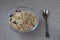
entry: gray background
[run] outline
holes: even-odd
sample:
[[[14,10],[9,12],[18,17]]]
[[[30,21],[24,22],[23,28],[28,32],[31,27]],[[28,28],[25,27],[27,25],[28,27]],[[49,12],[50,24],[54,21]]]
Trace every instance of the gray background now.
[[[0,40],[60,40],[60,0],[0,0]],[[40,23],[36,30],[32,32],[23,34],[21,32],[20,34],[13,31],[9,28],[9,26],[7,22],[8,20],[7,19],[7,15],[10,11],[12,9],[16,7],[20,7],[18,6],[25,6],[33,8],[36,10],[37,14],[38,15],[40,19]],[[47,8],[48,9],[50,14],[49,15],[48,21],[49,27],[50,38],[46,38],[45,35],[45,22],[43,17],[42,16],[41,10],[45,9],[43,8]]]

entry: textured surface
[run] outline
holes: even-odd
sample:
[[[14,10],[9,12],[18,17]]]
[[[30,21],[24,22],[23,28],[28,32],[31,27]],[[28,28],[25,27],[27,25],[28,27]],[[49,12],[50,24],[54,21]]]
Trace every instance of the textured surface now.
[[[0,0],[0,40],[60,40],[60,0]],[[40,19],[40,23],[38,27],[35,31],[28,33],[23,34],[21,33],[19,34],[15,32],[10,29],[8,24],[7,21],[7,15],[10,10],[16,7],[20,7],[18,6],[25,6],[33,8],[36,10],[37,14],[38,15]],[[45,35],[45,24],[44,20],[42,16],[41,10],[45,8],[47,8],[49,10],[50,14],[48,20],[49,28],[50,38],[46,38]]]

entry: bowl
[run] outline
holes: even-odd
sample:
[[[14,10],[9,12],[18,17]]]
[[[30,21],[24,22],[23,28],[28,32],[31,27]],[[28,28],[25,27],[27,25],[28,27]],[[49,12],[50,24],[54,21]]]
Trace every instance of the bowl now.
[[[9,20],[10,15],[14,13],[15,12],[17,11],[15,10],[25,11],[29,10],[29,11],[34,13],[36,17],[36,22],[33,28],[26,32],[30,32],[33,31],[37,28],[39,23],[39,19],[37,13],[33,8],[21,6],[22,7],[18,7],[11,10],[8,14],[8,22]],[[17,32],[26,33],[24,32],[18,31],[14,29],[14,28],[9,25],[9,26],[13,31]]]

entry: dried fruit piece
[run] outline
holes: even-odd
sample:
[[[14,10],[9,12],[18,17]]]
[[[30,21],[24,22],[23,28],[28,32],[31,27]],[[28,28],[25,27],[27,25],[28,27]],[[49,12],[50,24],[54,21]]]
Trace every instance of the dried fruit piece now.
[[[12,22],[15,24],[16,24],[16,21]]]
[[[12,19],[13,18],[10,18],[10,22]]]
[[[14,14],[10,15],[10,17],[14,16],[12,15]]]
[[[16,12],[22,12],[20,10],[16,10]]]

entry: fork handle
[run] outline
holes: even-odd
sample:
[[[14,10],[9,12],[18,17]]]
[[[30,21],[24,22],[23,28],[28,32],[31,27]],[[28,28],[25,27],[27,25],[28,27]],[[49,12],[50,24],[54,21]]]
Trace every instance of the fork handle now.
[[[46,37],[49,37],[49,32],[48,27],[47,18],[45,19],[46,23],[46,35],[45,33]]]

